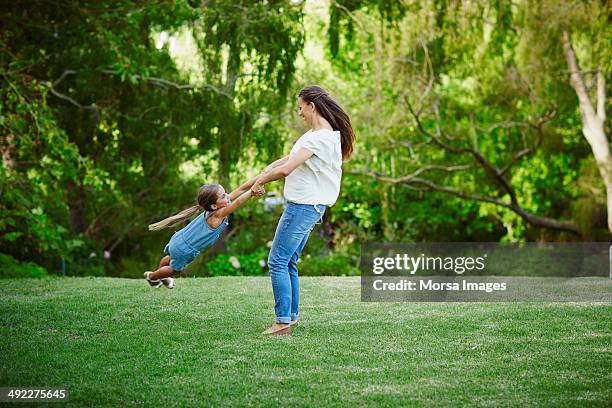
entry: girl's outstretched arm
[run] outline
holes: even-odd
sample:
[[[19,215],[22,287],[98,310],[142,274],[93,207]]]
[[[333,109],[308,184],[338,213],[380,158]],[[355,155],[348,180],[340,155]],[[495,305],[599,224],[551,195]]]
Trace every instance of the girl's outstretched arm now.
[[[247,189],[247,191],[243,193],[236,199],[231,202],[231,204],[218,210],[213,213],[212,217],[216,218],[219,220],[221,220],[233,212],[251,198],[252,192]]]

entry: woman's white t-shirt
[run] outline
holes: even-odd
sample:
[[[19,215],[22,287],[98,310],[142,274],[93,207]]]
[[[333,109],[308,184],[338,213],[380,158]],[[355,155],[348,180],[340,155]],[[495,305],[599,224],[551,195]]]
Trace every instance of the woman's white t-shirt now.
[[[302,204],[323,204],[329,207],[335,203],[339,195],[342,172],[342,155],[340,137],[340,132],[326,129],[310,130],[300,137],[291,150],[290,156],[296,154],[300,149],[305,148],[313,152],[312,156],[285,178],[284,195],[287,201]]]

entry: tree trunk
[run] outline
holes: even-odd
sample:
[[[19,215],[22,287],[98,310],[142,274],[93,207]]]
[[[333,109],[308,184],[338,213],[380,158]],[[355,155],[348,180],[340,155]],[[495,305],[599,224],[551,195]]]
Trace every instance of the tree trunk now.
[[[239,144],[235,143],[239,133],[239,124],[233,123],[224,129],[220,129],[219,140],[219,166],[218,170],[219,182],[227,191],[231,191],[230,178],[231,162],[233,158],[240,155],[233,154],[233,149],[239,149]],[[239,75],[240,65],[240,51],[231,47],[230,54],[226,67],[227,71],[225,83],[222,90],[233,98],[228,102],[228,109],[233,110],[227,113],[236,120],[234,101],[236,83]]]
[[[76,234],[85,234],[87,229],[87,223],[85,217],[85,203],[84,192],[81,186],[76,185],[73,181],[68,181],[68,195],[69,217],[72,232]]]
[[[232,159],[241,156],[233,151],[240,148],[239,138],[240,132],[238,123],[232,123],[220,131],[218,142],[219,150],[218,175],[218,181],[225,189],[228,193],[232,190],[231,183],[231,177]],[[226,67],[226,79],[223,88],[223,92],[232,98],[227,102],[228,115],[236,120],[234,100],[236,83],[239,76],[240,66],[240,50],[232,47],[229,56]],[[226,239],[233,227],[231,221],[234,215],[230,214],[230,225],[221,234],[219,238],[210,249],[211,254],[226,251]]]
[[[231,147],[232,149],[231,136],[229,135],[219,135],[219,151],[218,174],[218,182],[225,188],[228,193],[231,191],[230,179],[231,159]]]
[[[568,31],[562,32],[562,40],[565,56],[570,70],[571,78],[571,83],[578,97],[582,121],[584,135],[590,145],[600,173],[605,185],[607,197],[607,217],[608,229],[612,234],[612,157],[610,153],[610,144],[604,131],[605,111],[605,79],[600,69],[597,80],[597,112],[596,112],[590,99],[584,81],[576,56],[572,48]]]

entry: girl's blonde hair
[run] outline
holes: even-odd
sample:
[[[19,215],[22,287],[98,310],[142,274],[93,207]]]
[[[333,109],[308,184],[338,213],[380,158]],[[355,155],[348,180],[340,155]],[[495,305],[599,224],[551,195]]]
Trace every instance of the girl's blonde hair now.
[[[211,207],[217,200],[219,191],[221,186],[218,184],[204,184],[199,190],[197,198],[197,204],[191,207],[185,209],[176,214],[158,222],[148,226],[148,230],[158,230],[176,225],[189,219],[197,213],[201,209],[208,211],[214,211]]]

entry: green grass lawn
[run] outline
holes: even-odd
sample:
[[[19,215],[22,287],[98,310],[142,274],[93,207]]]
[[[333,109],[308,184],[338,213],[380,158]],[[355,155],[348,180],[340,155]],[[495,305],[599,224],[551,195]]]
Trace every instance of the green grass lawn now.
[[[2,365],[0,377],[1,386],[68,387],[71,405],[221,406],[256,405],[337,406],[610,406],[612,402],[612,304],[593,303],[361,303],[359,278],[302,278],[301,323],[290,336],[263,337],[260,333],[273,319],[270,278],[248,277],[178,279],[176,290],[149,289],[144,281],[113,278],[66,278],[1,281],[0,318]]]

